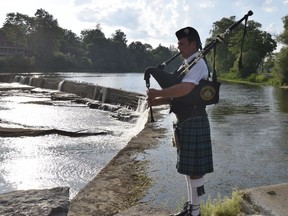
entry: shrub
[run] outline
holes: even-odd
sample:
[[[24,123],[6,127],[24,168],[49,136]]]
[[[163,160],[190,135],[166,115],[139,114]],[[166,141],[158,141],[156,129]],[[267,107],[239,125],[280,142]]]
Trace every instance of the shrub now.
[[[201,216],[236,216],[240,213],[241,209],[241,203],[243,200],[241,195],[239,191],[234,191],[232,194],[232,198],[224,197],[222,200],[219,196],[218,199],[212,200],[209,198],[206,203],[201,205]]]

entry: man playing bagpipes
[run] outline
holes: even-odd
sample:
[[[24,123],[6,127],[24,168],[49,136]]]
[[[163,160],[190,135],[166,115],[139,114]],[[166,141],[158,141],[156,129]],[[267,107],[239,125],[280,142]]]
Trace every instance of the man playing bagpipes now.
[[[147,73],[151,74],[159,83],[162,89],[147,89],[148,103],[149,107],[167,104],[171,104],[171,112],[175,113],[178,122],[174,126],[175,133],[174,140],[177,151],[177,161],[176,168],[179,173],[185,175],[187,186],[188,199],[182,211],[173,216],[200,216],[200,206],[201,196],[205,193],[204,188],[204,178],[205,174],[213,172],[212,148],[211,144],[210,127],[205,105],[199,105],[191,104],[191,99],[183,97],[193,91],[200,81],[208,79],[208,68],[204,59],[200,59],[192,68],[187,68],[187,63],[196,57],[197,52],[201,49],[201,41],[198,33],[193,27],[187,27],[175,32],[178,39],[178,48],[184,60],[183,64],[179,67],[178,71],[186,70],[185,74],[180,82],[172,85],[159,82],[160,68],[147,68]]]

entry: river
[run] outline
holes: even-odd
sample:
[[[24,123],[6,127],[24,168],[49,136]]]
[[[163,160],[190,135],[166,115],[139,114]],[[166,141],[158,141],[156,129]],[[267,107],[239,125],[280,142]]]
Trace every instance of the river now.
[[[216,198],[218,194],[231,196],[232,190],[236,188],[240,189],[287,182],[288,176],[288,136],[287,132],[288,120],[288,90],[267,86],[263,86],[222,82],[220,90],[220,102],[207,108],[211,126],[213,148],[214,172],[206,176],[206,197]],[[57,186],[71,186],[72,197],[107,164],[110,159],[127,143],[127,138],[119,143],[120,138],[135,126],[111,120],[106,112],[97,111],[97,118],[91,118],[96,112],[88,109],[84,112],[82,107],[48,107],[15,103],[15,98],[10,100],[5,99],[6,103],[0,111],[0,119],[7,119],[18,123],[38,126],[59,124],[63,127],[75,128],[99,127],[114,131],[115,136],[106,136],[74,138],[55,136],[16,138],[0,138],[0,156],[1,162],[0,191],[4,192],[17,189],[39,188]],[[159,139],[159,146],[139,155],[140,159],[150,161],[147,171],[152,178],[154,183],[142,201],[163,205],[173,208],[182,200],[186,198],[185,182],[184,177],[178,174],[175,169],[176,157],[175,149],[171,145],[171,127],[174,117],[168,110],[163,110],[164,118],[155,122],[160,127],[164,127],[168,129],[166,138]],[[145,94],[146,89],[143,74],[133,73],[116,74],[70,73],[56,73],[67,80],[87,82],[104,86],[122,89]],[[35,120],[35,116],[44,111],[46,117],[42,121]],[[30,121],[21,119],[24,113],[30,114]],[[157,88],[158,84],[151,77],[151,86]],[[21,109],[22,114],[17,116],[15,111]],[[19,96],[17,100],[26,100]],[[14,105],[13,109],[7,108]],[[60,117],[61,121],[56,120]]]

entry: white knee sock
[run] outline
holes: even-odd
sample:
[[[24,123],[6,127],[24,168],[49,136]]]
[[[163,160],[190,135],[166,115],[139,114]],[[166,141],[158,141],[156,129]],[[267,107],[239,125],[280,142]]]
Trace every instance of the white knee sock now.
[[[192,189],[191,180],[190,176],[186,175],[185,176],[187,187],[187,196],[188,200],[187,200],[189,204],[192,204]]]
[[[190,178],[190,184],[192,188],[192,202],[193,208],[192,215],[194,216],[198,216],[200,213],[200,206],[201,200],[201,196],[202,195],[198,196],[198,188],[204,185],[204,178],[202,177],[203,178],[193,179]]]

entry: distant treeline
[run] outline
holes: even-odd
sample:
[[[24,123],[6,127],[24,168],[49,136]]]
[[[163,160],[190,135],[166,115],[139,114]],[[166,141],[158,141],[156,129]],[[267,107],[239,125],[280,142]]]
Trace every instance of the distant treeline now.
[[[53,16],[43,9],[38,9],[33,18],[26,15],[18,13],[8,13],[2,28],[0,30],[14,46],[23,48],[24,53],[17,55],[2,55],[0,58],[0,72],[26,72],[37,71],[41,72],[62,71],[69,71],[118,72],[143,72],[147,66],[155,66],[165,61],[173,56],[177,53],[177,49],[172,46],[168,48],[161,45],[154,49],[151,45],[137,41],[133,42],[128,45],[125,33],[118,29],[110,38],[106,38],[98,23],[94,29],[82,30],[80,36],[78,36],[70,30],[64,29],[59,26],[57,20]],[[287,44],[288,46],[288,16],[283,18],[284,28],[284,32],[277,36],[277,41],[272,38],[271,34],[260,30],[262,25],[250,19],[247,24],[247,32],[241,54],[240,50],[244,27],[243,22],[232,32],[224,38],[224,43],[219,43],[216,47],[216,58],[214,58],[213,50],[206,55],[210,66],[214,64],[219,76],[234,79],[248,79],[252,81],[261,82],[267,79],[273,80],[274,83],[283,84],[288,83],[287,61],[288,57]],[[208,44],[235,22],[235,17],[223,18],[219,21],[213,23],[213,27],[211,37],[207,39],[205,44]],[[180,57],[169,64],[168,71],[176,69],[182,61]],[[279,53],[273,53],[277,46],[277,42],[281,42],[284,46]],[[240,54],[242,59],[242,68],[238,66]]]

